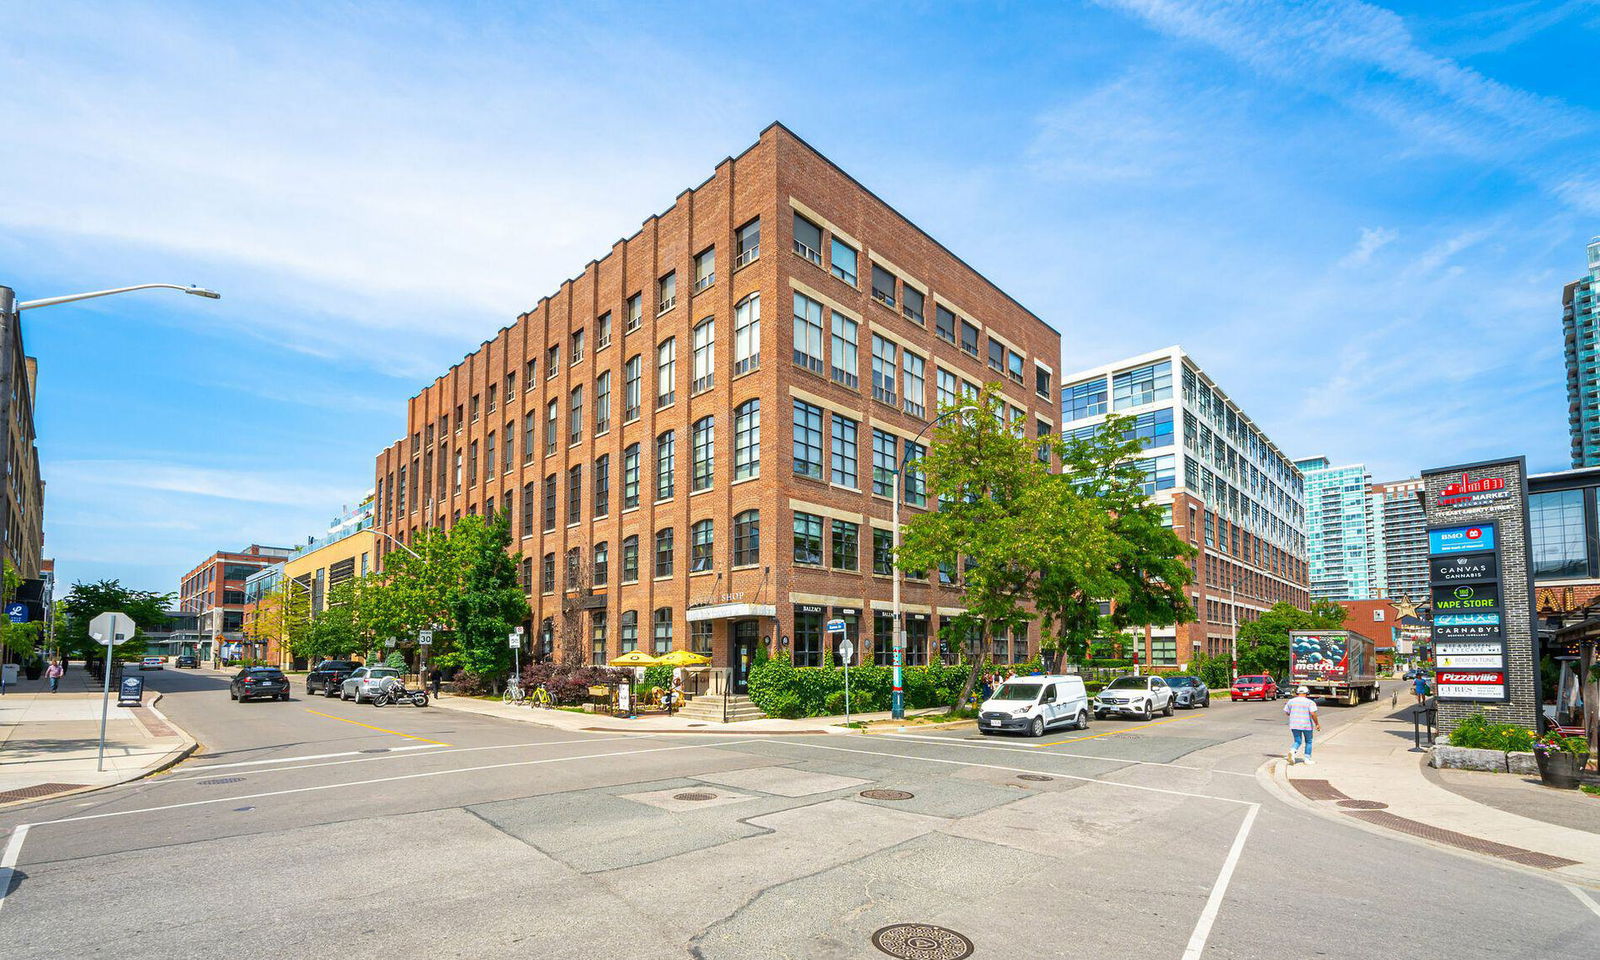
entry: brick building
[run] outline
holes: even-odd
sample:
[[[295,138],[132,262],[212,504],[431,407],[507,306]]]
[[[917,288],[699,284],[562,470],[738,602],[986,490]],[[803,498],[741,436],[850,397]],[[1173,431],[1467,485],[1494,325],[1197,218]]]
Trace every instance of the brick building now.
[[[190,570],[180,582],[178,611],[197,615],[202,655],[215,656],[222,653],[214,644],[237,644],[243,642],[242,628],[246,603],[245,580],[259,569],[279,563],[291,553],[291,549],[253,544],[237,552],[217,551]]]
[[[1305,609],[1310,604],[1303,475],[1285,455],[1180,346],[1173,346],[1064,376],[1061,391],[1063,430],[1071,434],[1097,432],[1108,415],[1133,416],[1135,434],[1142,439],[1149,456],[1138,461],[1147,474],[1146,492],[1170,509],[1169,521],[1178,536],[1196,548],[1190,596],[1198,621],[1173,627],[1145,627],[1138,652],[1141,663],[1159,667],[1186,665],[1197,650],[1216,655],[1228,652],[1236,629],[1280,601]]]
[[[885,658],[891,627],[887,538],[898,457],[920,455],[933,412],[984,382],[997,382],[1028,431],[1054,432],[1059,417],[1053,394],[1060,335],[784,127],[774,123],[748,148],[573,278],[409,400],[406,435],[377,457],[378,529],[407,543],[425,526],[449,526],[465,514],[508,512],[530,596],[535,651],[598,662],[629,650],[693,649],[734,670],[736,693],[759,643],[804,665],[822,662],[825,618],[842,617],[867,658]],[[961,599],[951,569],[904,585],[911,665],[940,656],[939,625]],[[994,644],[1008,660],[1038,645],[1033,633]],[[910,477],[905,515],[928,507],[920,484]]]

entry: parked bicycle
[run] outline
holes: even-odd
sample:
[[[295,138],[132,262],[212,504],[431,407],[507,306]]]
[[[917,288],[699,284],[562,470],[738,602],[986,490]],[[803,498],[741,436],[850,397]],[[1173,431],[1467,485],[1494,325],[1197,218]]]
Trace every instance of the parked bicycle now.
[[[553,697],[545,685],[540,684],[529,697],[529,706],[534,706],[548,709],[552,708],[554,704]]]
[[[502,696],[503,703],[510,705],[523,705],[526,699],[526,694],[517,679],[513,678],[508,681]]]

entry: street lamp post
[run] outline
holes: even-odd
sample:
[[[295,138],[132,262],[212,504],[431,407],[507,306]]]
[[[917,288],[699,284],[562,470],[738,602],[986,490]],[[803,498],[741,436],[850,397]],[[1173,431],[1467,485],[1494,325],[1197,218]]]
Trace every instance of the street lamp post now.
[[[949,416],[969,412],[982,412],[978,406],[964,405],[938,415],[921,429],[900,458],[896,472],[891,521],[893,577],[892,582],[892,601],[894,628],[891,653],[893,669],[891,712],[893,719],[904,719],[903,664],[906,646],[906,634],[901,600],[902,578],[903,574],[899,566],[899,555],[901,548],[901,527],[900,520],[904,491],[904,474],[912,447],[917,445],[927,431]]]

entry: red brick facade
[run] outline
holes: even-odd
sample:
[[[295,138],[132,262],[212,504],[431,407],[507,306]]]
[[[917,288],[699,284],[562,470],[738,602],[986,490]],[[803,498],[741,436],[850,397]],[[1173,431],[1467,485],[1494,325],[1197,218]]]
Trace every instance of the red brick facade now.
[[[814,624],[813,607],[824,617],[858,611],[852,638],[871,657],[874,610],[888,610],[892,580],[873,572],[873,530],[889,530],[890,499],[873,491],[874,430],[882,431],[902,453],[936,410],[939,368],[970,384],[999,381],[1032,430],[1058,428],[1058,334],[780,125],[773,124],[745,153],[720,163],[714,176],[673,203],[410,400],[406,436],[377,457],[378,528],[406,542],[427,526],[448,526],[465,514],[510,510],[513,540],[527,559],[534,636],[548,617],[557,638],[578,636],[584,661],[597,658],[592,613],[605,615],[604,657],[622,653],[624,614],[637,614],[637,649],[652,651],[652,622],[661,610],[674,648],[706,647],[704,634],[692,640],[687,613],[725,602],[734,614],[709,621],[713,663],[728,666],[735,624],[749,636],[772,639],[775,654],[797,648]],[[937,655],[939,611],[959,604],[959,589],[907,580],[903,595],[906,612],[924,616],[931,646],[907,661]],[[796,466],[796,401],[820,418],[821,477]],[[832,483],[835,419],[855,423],[854,483]],[[796,513],[821,521],[821,565],[796,563]],[[821,349],[796,351],[796,293],[821,317]],[[759,402],[759,453],[754,476],[735,477],[736,447],[749,450],[749,402]],[[874,396],[874,335],[894,351],[893,396]],[[674,453],[671,496],[657,496],[657,443],[670,429]],[[907,355],[924,359],[918,414],[904,409]],[[758,515],[759,547],[735,557],[735,519]],[[736,326],[759,304],[758,351],[736,343]],[[658,365],[667,339],[674,343],[669,400],[658,400]],[[834,345],[835,320],[856,323],[855,362]],[[672,571],[655,577],[656,535],[672,530]],[[834,523],[859,525],[852,571],[845,536],[835,565]],[[625,506],[627,455],[637,445],[638,506]],[[638,582],[623,582],[623,544],[638,536]],[[628,411],[628,364],[639,358],[638,414]],[[694,357],[708,318],[713,323],[708,372]],[[696,563],[695,531],[711,523],[709,560]],[[696,438],[711,440],[710,470],[696,470]],[[595,584],[595,547],[607,547],[607,582]],[[938,334],[940,308],[954,314],[953,344]],[[841,278],[848,261],[835,239],[856,251],[855,283]],[[603,456],[609,494],[602,513],[596,483]],[[610,416],[599,431],[597,393],[608,390]],[[573,391],[581,389],[578,440],[572,443]],[[579,583],[568,584],[566,557],[578,550]],[[878,284],[886,298],[874,297],[874,264],[895,278]],[[963,322],[976,332],[972,353],[962,351]],[[664,303],[663,277],[675,273],[675,296]],[[714,271],[707,281],[700,254],[714,249]],[[553,559],[554,591],[544,590],[546,556]],[[988,366],[992,340],[1002,354],[1000,373]],[[638,328],[630,330],[629,304],[639,296]],[[797,239],[797,214],[817,230]],[[759,222],[759,243],[752,251],[746,226]],[[1021,378],[1012,377],[1010,353],[1020,357]],[[582,331],[582,358],[574,362],[575,337]],[[555,442],[548,441],[553,401]]]

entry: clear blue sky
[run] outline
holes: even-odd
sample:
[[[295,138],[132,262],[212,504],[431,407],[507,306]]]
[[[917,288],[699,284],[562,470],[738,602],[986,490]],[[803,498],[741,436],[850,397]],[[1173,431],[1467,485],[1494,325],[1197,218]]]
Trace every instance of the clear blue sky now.
[[[148,293],[27,314],[25,338],[41,362],[38,422],[47,488],[47,548],[67,580],[112,577],[142,588],[175,589],[180,572],[214,549],[300,540],[371,486],[375,452],[402,433],[406,398],[779,118],[1059,329],[1068,370],[1179,341],[1291,455],[1366,462],[1381,480],[1460,459],[1525,452],[1537,470],[1567,465],[1559,296],[1600,226],[1600,157],[1594,60],[1600,45],[1600,5],[1577,3],[1266,4],[1135,0],[1095,4],[695,3],[678,8],[629,4],[43,4],[1,0],[0,279],[25,299],[149,280],[213,285],[224,301]]]

